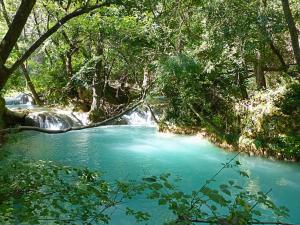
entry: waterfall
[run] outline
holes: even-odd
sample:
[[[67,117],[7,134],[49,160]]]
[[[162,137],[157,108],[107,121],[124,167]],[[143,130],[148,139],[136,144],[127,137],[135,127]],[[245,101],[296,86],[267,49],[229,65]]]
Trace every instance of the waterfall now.
[[[88,115],[87,113],[77,113],[68,111],[58,110],[54,111],[48,110],[47,111],[36,108],[26,116],[26,125],[33,126],[55,130],[64,129],[72,127],[80,126],[89,124]],[[153,126],[156,124],[154,120],[150,110],[147,108],[139,108],[126,115],[121,118],[121,121],[115,121],[111,124],[128,125]]]
[[[56,112],[42,112],[40,113],[30,113],[26,118],[26,124],[32,126],[54,130],[64,129],[72,127],[84,125],[81,122],[76,120],[69,115],[54,113]]]
[[[32,126],[54,130],[66,129],[71,127],[75,127],[89,124],[88,113],[73,112],[70,110],[66,110],[54,109],[43,107],[38,107],[33,105],[33,100],[29,94],[22,93],[14,97],[6,97],[5,99],[7,108],[14,111],[19,111],[25,109],[27,110],[28,114],[25,119],[25,125]],[[155,126],[156,124],[152,114],[148,107],[144,106],[140,106],[131,112],[125,115],[110,124],[119,125],[128,125],[151,126]]]
[[[45,109],[42,111],[36,107],[35,111],[29,113],[26,118],[26,125],[30,126],[34,126],[53,130],[66,129],[71,127],[75,127],[89,124],[88,118],[88,114],[84,113],[76,113],[68,111],[50,111],[52,110],[45,111]],[[155,126],[155,122],[151,113],[150,110],[137,109],[127,115],[125,115],[121,118],[122,122],[121,123],[116,121],[111,124],[133,125],[148,126]]]
[[[16,96],[12,97],[5,97],[5,103],[8,108],[31,108],[31,107],[33,104],[33,99],[29,94],[23,93],[21,93]]]
[[[72,112],[71,110],[51,109],[40,107],[41,108],[36,108],[29,110],[31,111],[26,117],[26,125],[55,130],[64,129],[72,127],[76,127],[80,126],[87,125],[89,124],[88,115],[87,113],[79,112]]]
[[[155,126],[156,124],[152,115],[151,111],[147,108],[143,107],[144,108],[138,108],[127,115],[125,115],[122,117],[126,122],[129,125],[136,125],[151,126]]]

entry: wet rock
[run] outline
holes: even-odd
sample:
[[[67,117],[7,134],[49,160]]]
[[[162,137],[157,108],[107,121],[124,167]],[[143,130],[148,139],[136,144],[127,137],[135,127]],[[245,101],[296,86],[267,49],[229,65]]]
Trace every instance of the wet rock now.
[[[5,104],[8,105],[12,105],[29,104],[33,104],[33,98],[28,94],[24,93],[20,93],[20,94],[14,97],[6,97],[5,100]]]
[[[62,114],[58,114],[53,112],[45,112],[41,113],[32,113],[27,116],[25,120],[27,126],[34,126],[42,128],[58,130],[61,129],[66,129],[72,127],[78,126],[82,125],[78,122],[73,120],[70,116]]]

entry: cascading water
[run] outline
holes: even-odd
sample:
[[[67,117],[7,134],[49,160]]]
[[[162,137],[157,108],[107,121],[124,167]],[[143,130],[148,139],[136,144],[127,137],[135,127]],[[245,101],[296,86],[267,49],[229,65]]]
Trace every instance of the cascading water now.
[[[20,108],[32,108],[33,106],[33,99],[29,94],[23,93],[21,93],[16,96],[12,97],[5,97],[5,103],[7,107],[7,108],[11,109]]]
[[[126,122],[129,125],[134,125],[151,126],[155,126],[155,121],[151,112],[148,108],[145,109],[141,108],[137,108],[137,109],[133,111],[127,115],[125,115],[122,117]]]
[[[58,110],[54,111],[48,110],[43,110],[41,111],[36,109],[36,113],[35,111],[29,113],[26,120],[26,124],[29,125],[38,127],[43,128],[55,130],[63,129],[85,125],[89,124],[88,115],[87,113],[76,113],[68,111]],[[150,126],[155,126],[155,122],[150,110],[146,108],[138,108],[132,112],[127,115],[122,116],[120,124],[127,125]],[[119,124],[120,121],[115,121],[110,124]]]
[[[25,125],[32,126],[54,130],[66,129],[71,127],[75,127],[89,124],[88,115],[87,113],[72,112],[71,110],[64,110],[52,109],[44,107],[38,107],[33,104],[33,100],[31,96],[24,93],[22,93],[14,97],[9,97],[5,98],[6,103],[6,107],[13,111],[17,111],[27,109],[27,115],[25,119]],[[127,125],[150,126],[155,126],[156,123],[151,111],[148,107],[144,106],[140,106],[128,114],[123,116],[119,119],[111,123],[112,125],[119,124]]]
[[[43,112],[41,113],[31,113],[28,115],[26,120],[28,125],[36,126],[37,127],[49,129],[54,130],[66,129],[67,128],[79,126],[83,125],[80,121],[76,121],[68,115],[62,114],[58,114],[54,112]]]

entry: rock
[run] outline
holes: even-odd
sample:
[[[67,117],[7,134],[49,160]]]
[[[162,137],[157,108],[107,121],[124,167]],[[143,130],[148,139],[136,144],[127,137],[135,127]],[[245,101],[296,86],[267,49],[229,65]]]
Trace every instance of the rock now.
[[[6,105],[12,105],[29,104],[33,104],[33,102],[34,102],[32,97],[28,94],[24,93],[20,93],[20,94],[14,97],[9,97],[5,98],[5,101]]]
[[[58,130],[61,129],[65,129],[76,126],[80,126],[81,125],[80,121],[76,121],[69,116],[70,115],[61,114],[53,112],[42,112],[40,113],[30,113],[25,119],[25,125],[29,126],[33,126],[43,128]]]

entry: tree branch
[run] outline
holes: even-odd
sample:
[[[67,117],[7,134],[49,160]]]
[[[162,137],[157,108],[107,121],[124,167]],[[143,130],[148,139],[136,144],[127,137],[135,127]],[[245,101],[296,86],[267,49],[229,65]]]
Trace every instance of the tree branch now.
[[[298,65],[298,69],[300,73],[300,51],[298,31],[292,14],[290,6],[289,0],[281,0],[284,14],[288,27],[291,39],[291,42],[294,54],[295,59]]]
[[[81,15],[88,13],[96,9],[107,6],[111,5],[111,2],[106,2],[98,4],[92,6],[80,8],[65,16],[61,19],[52,27],[46,32],[25,52],[21,58],[16,61],[10,69],[11,73],[15,71],[23,62],[29,58],[32,53],[44,43],[44,41],[57,31],[57,30],[70,20]]]
[[[94,128],[102,126],[107,125],[114,120],[118,119],[119,118],[129,112],[133,110],[144,102],[145,101],[141,100],[135,104],[131,107],[122,112],[117,115],[103,121],[84,126],[73,127],[61,130],[51,130],[43,128],[28,126],[21,126],[14,128],[9,128],[0,130],[0,134],[13,133],[15,133],[25,131],[35,131],[50,134],[55,134],[66,133],[71,131],[82,130],[90,128]]]
[[[20,35],[34,6],[36,2],[36,0],[22,0],[22,1],[11,24],[5,36],[1,42],[0,45],[0,57],[3,65],[4,64],[5,64],[18,39]],[[20,66],[26,59],[19,64]]]
[[[33,12],[33,16],[34,22],[36,26],[37,32],[39,37],[42,36],[42,32],[39,26],[39,24],[37,16],[35,10]],[[45,49],[45,53],[47,56],[51,65],[53,64],[50,53],[49,52],[46,47]]]

